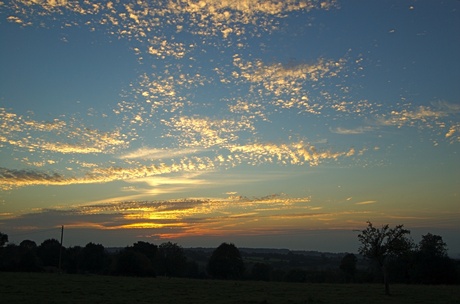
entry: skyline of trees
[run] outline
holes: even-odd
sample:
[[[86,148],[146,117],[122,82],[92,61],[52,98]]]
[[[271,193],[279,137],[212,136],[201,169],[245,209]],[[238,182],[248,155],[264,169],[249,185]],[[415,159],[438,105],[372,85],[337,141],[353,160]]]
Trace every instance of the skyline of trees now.
[[[117,251],[109,250],[102,245],[90,242],[84,246],[64,247],[55,239],[47,239],[39,245],[30,240],[24,240],[18,245],[4,243],[0,248],[0,271],[47,272],[86,273],[105,275],[138,276],[160,276],[214,279],[277,281],[297,282],[364,283],[373,283],[385,281],[382,267],[380,262],[384,262],[385,268],[393,283],[430,284],[460,284],[460,261],[451,259],[447,255],[447,245],[440,236],[427,233],[417,245],[407,238],[408,233],[401,225],[391,229],[386,225],[379,229],[368,223],[368,227],[361,233],[361,238],[373,246],[363,246],[358,249],[364,254],[357,256],[351,253],[337,254],[294,252],[289,250],[276,252],[266,251],[241,251],[234,244],[224,242],[216,248],[193,248],[185,249],[176,243],[166,242],[158,245],[142,241],[138,241]],[[59,270],[59,255],[62,251],[62,266]],[[9,239],[6,234],[0,232],[3,239]],[[371,252],[379,252],[380,256],[373,256]],[[404,243],[397,237],[404,237]],[[397,252],[396,248],[406,248]],[[385,241],[382,235],[390,239]],[[369,234],[364,238],[364,232]],[[378,242],[372,243],[376,238]]]

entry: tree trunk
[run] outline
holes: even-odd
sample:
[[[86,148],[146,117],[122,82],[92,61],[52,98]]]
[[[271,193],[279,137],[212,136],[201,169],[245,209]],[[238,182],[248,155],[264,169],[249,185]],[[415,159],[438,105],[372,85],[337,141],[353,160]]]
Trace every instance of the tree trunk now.
[[[383,277],[385,288],[385,293],[386,295],[390,295],[389,278],[388,272],[387,265],[386,266],[385,263],[382,266]]]

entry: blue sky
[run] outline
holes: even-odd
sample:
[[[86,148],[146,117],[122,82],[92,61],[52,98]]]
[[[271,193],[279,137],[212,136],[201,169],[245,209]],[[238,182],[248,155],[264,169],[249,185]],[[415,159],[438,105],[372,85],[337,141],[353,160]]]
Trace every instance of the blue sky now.
[[[125,246],[140,239],[156,243],[171,241],[187,246],[215,246],[226,240],[241,246],[337,251],[357,251],[356,229],[364,229],[367,219],[376,224],[402,224],[411,229],[416,240],[428,232],[442,235],[453,255],[460,252],[459,230],[460,140],[460,62],[457,55],[460,51],[460,3],[456,1],[270,1],[251,0],[229,1],[171,1],[141,2],[40,0],[0,2],[0,219],[1,229],[14,243],[26,238],[44,239],[50,237],[48,230],[65,225],[68,245],[83,245],[91,241],[110,246]]]

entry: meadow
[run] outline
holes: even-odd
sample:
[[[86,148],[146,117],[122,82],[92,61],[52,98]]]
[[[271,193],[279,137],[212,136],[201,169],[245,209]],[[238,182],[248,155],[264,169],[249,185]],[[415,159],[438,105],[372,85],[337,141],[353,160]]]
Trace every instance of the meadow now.
[[[379,284],[317,284],[274,282],[236,281],[206,280],[161,277],[153,278],[122,277],[93,275],[81,275],[38,273],[12,273],[2,272],[0,276],[0,303],[172,303],[176,304],[183,303],[287,303],[291,304],[298,303],[371,303],[375,304],[384,303],[460,303],[460,289],[458,285],[444,286],[404,285],[391,285],[392,296],[385,296],[383,286]]]

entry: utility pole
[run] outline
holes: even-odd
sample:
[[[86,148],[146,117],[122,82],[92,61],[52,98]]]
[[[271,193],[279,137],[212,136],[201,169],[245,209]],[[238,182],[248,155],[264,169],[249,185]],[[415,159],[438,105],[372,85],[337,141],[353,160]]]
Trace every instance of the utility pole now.
[[[58,269],[59,267],[59,273],[61,273],[62,269],[61,270],[62,258],[62,251],[63,237],[64,227],[62,224],[61,229],[61,236],[60,243],[59,260],[59,264]]]

